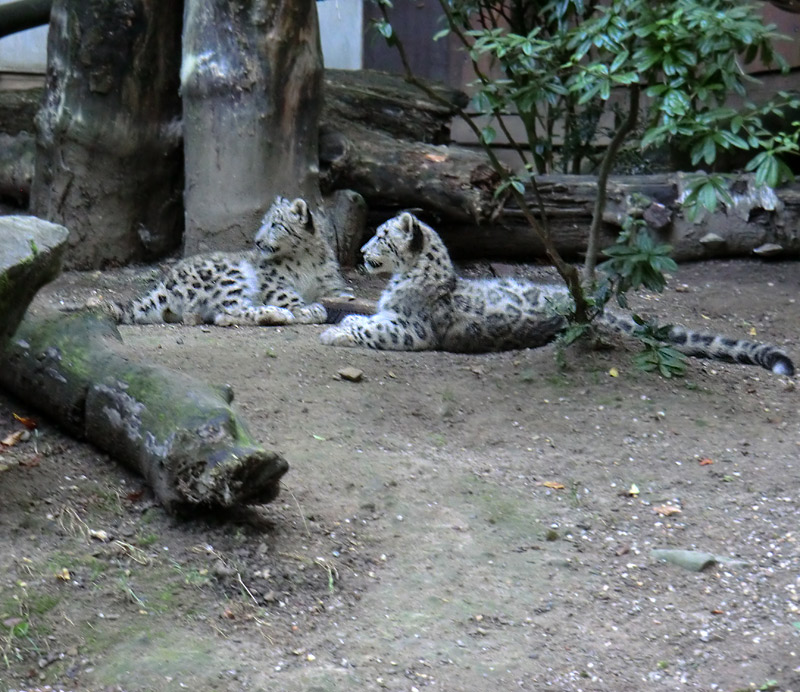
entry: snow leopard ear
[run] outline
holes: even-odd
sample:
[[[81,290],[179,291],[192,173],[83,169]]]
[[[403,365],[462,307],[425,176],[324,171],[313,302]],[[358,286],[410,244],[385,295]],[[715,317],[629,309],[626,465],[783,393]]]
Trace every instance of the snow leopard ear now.
[[[409,246],[409,250],[414,253],[418,253],[422,250],[423,242],[423,232],[419,220],[410,213],[406,212],[400,216],[400,225],[401,229],[406,235],[410,236]]]
[[[305,227],[309,231],[313,233],[315,231],[311,213],[306,202],[301,198],[297,198],[292,202],[291,211],[298,216],[300,221]]]

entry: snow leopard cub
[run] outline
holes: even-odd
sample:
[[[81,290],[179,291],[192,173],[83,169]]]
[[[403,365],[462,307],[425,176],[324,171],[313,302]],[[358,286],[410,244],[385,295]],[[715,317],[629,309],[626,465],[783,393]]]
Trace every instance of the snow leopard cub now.
[[[275,325],[297,323],[325,323],[327,316],[324,306],[315,301],[326,295],[351,296],[341,276],[337,262],[306,202],[299,198],[292,201],[278,197],[267,212],[255,237],[256,250],[236,253],[217,253],[187,257],[171,267],[160,283],[147,294],[124,305],[114,303],[108,307],[121,324],[169,323],[231,325]]]
[[[558,304],[570,305],[569,295],[563,286],[506,279],[465,279],[457,276],[445,246],[435,231],[409,213],[403,213],[378,227],[375,235],[362,249],[366,269],[372,273],[392,273],[391,277],[379,300],[377,314],[371,316],[351,315],[322,333],[321,339],[324,344],[344,346],[362,345],[382,350],[444,350],[458,352],[484,352],[541,346],[553,340],[566,325],[565,319],[554,310]],[[669,333],[669,343],[688,355],[761,366],[781,375],[794,375],[794,366],[789,357],[773,345],[694,332],[675,325]],[[631,334],[639,327],[629,316],[608,312],[598,318],[598,323],[618,332]]]

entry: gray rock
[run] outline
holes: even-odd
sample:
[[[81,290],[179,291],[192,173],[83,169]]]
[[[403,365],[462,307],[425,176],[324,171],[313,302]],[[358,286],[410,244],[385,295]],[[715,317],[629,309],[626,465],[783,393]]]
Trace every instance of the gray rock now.
[[[69,233],[65,227],[31,216],[0,216],[0,344],[15,331],[30,302],[41,286],[55,278],[60,270],[62,257]]]

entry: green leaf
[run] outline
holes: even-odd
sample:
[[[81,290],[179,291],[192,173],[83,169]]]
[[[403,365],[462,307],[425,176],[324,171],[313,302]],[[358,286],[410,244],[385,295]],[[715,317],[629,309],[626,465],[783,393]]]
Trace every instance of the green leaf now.
[[[628,59],[629,57],[629,52],[626,50],[617,55],[614,59],[609,69],[611,73],[617,72]]]
[[[375,23],[375,25],[379,33],[388,41],[392,39],[394,35],[392,25],[384,20],[380,20]]]
[[[716,144],[713,136],[711,137],[706,137],[703,146],[703,160],[709,165],[713,164],[716,158]]]
[[[713,184],[707,183],[698,189],[698,201],[701,206],[707,210],[712,212],[716,209],[717,203],[717,192]]]

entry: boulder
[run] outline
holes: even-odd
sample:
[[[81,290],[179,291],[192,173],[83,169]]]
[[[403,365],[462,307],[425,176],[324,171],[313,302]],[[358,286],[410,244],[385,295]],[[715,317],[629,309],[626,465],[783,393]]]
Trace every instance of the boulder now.
[[[0,344],[15,331],[29,304],[41,286],[49,282],[58,275],[69,232],[62,226],[48,222],[32,216],[0,216]]]

